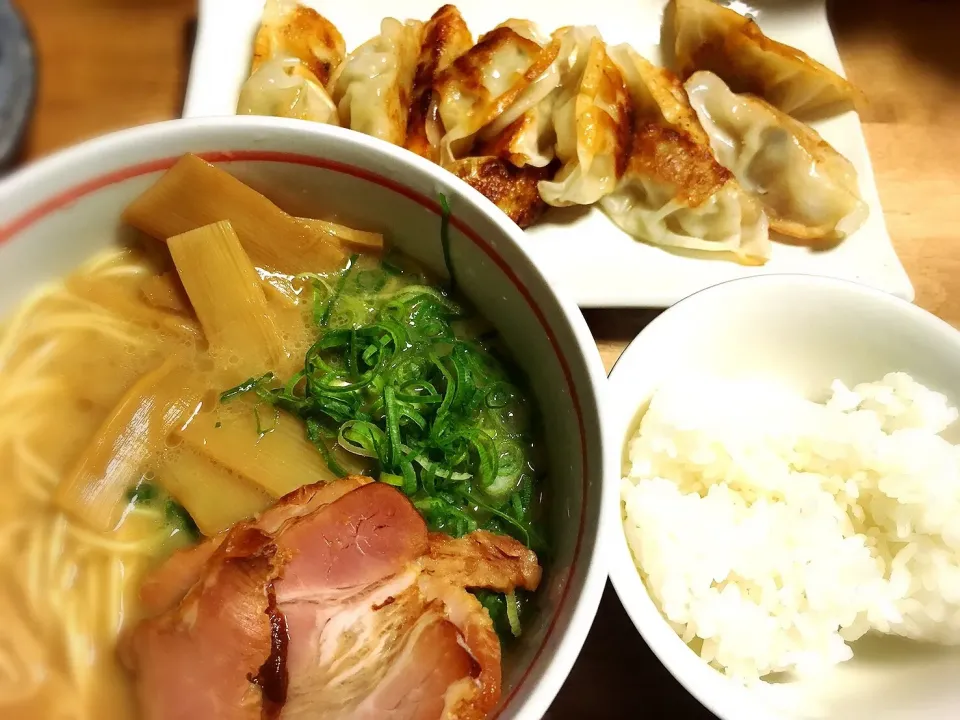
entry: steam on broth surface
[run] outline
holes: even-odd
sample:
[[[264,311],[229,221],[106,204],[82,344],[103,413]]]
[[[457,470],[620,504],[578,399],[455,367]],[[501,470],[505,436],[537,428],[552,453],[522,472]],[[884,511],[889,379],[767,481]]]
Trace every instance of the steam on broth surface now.
[[[491,328],[404,257],[382,254],[382,237],[320,221],[299,222],[224,174],[188,155],[126,212],[129,221],[168,242],[144,238],[142,245],[104,253],[64,280],[38,290],[4,324],[0,341],[0,576],[0,714],[5,718],[137,718],[144,706],[122,661],[129,633],[147,613],[138,600],[142,580],[176,551],[224,534],[306,483],[330,482],[345,474],[367,474],[403,490],[432,530],[458,537],[481,529],[512,536],[528,547],[543,549],[537,431],[524,389]],[[523,583],[480,591],[485,626],[519,634]],[[187,197],[201,175],[218,198],[206,217],[182,213],[190,227],[170,227],[169,196]],[[221,219],[224,207],[250,204],[244,193],[255,194],[257,213]],[[284,259],[284,234],[296,240],[295,274]],[[273,231],[276,245],[265,250],[250,236]],[[302,250],[320,266],[302,268]],[[251,260],[259,253],[275,264]]]

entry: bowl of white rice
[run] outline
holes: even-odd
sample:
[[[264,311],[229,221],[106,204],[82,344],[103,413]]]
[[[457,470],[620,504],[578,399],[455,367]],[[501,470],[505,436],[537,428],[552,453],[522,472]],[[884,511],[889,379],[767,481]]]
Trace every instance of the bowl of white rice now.
[[[607,507],[611,577],[620,599],[646,643],[686,689],[722,720],[747,718],[869,720],[960,717],[960,421],[960,332],[915,306],[857,284],[807,276],[777,275],[733,281],[688,297],[659,316],[629,346],[610,375],[609,419],[623,448],[620,493]]]

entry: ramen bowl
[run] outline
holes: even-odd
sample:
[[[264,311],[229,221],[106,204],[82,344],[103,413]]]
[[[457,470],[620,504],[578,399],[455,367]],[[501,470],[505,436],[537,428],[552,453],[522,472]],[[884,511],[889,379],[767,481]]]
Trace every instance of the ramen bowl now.
[[[122,210],[186,153],[193,153],[229,172],[292,214],[333,219],[352,227],[384,233],[392,245],[442,276],[446,267],[440,235],[441,193],[450,204],[449,262],[461,292],[499,332],[528,379],[541,411],[549,468],[546,489],[551,552],[537,597],[538,609],[504,659],[503,697],[497,717],[539,719],[546,711],[577,656],[596,611],[606,575],[600,556],[600,518],[605,474],[615,470],[602,436],[598,399],[606,383],[600,357],[579,310],[546,282],[522,248],[521,233],[494,205],[464,183],[413,154],[364,135],[331,127],[271,118],[176,120],[116,133],[64,151],[7,178],[0,186],[0,313],[7,315],[39,286],[62,277],[100,251],[127,241],[129,231],[120,220]]]

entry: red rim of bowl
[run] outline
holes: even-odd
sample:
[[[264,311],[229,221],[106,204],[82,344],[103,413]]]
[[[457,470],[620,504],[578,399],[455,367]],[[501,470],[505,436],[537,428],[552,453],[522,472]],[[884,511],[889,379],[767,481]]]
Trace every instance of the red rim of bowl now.
[[[588,455],[582,409],[569,365],[545,316],[527,288],[506,261],[479,234],[457,217],[451,216],[450,223],[486,254],[494,262],[520,293],[537,318],[548,339],[561,366],[576,413],[581,445],[581,510],[572,562],[567,572],[560,598],[540,645],[520,679],[500,704],[500,709],[490,720],[495,720],[514,698],[541,657],[566,602],[581,550],[586,518]],[[378,185],[401,195],[440,217],[442,211],[439,203],[386,177],[356,166],[309,155],[277,151],[236,150],[195,153],[209,163],[227,163],[236,161],[281,163],[310,166],[349,175]],[[181,156],[156,159],[125,167],[90,179],[63,191],[18,216],[0,228],[0,246],[47,216],[89,194],[142,175],[168,170]]]

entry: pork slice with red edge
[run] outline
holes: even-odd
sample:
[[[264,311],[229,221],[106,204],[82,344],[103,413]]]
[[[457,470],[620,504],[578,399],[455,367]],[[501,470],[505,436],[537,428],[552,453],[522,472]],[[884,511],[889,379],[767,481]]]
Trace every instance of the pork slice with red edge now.
[[[475,664],[459,643],[458,633],[445,622],[441,608],[430,608],[418,590],[419,559],[429,550],[426,525],[406,497],[389,486],[377,483],[348,494],[319,514],[307,516],[286,528],[277,541],[291,556],[277,585],[277,603],[287,620],[291,641],[288,656],[290,687],[282,718],[440,718],[443,707],[443,697],[449,685],[470,674]]]
[[[277,576],[279,559],[273,539],[255,528],[241,527],[229,533],[205,565],[200,579],[177,605],[160,616],[142,621],[125,640],[122,651],[126,664],[137,675],[137,692],[143,720],[260,720],[264,704],[263,694],[256,677],[273,652],[274,641],[270,615],[272,584]]]
[[[208,558],[183,598],[137,627],[129,647],[129,666],[136,672],[141,705],[148,720],[267,717],[294,720],[481,720],[496,706],[501,693],[500,646],[489,615],[467,588],[535,589],[541,574],[534,554],[513,539],[478,532],[457,540],[428,532],[424,522],[407,497],[387,484],[362,484],[328,502],[317,502],[309,492],[281,500],[284,521],[238,525]],[[261,549],[252,543],[247,557],[234,539],[246,533],[269,539]],[[240,570],[224,560],[247,563],[243,583],[226,570]],[[199,714],[181,714],[198,695],[201,699]],[[213,618],[214,603],[224,617]]]
[[[162,564],[146,576],[140,587],[141,610],[147,616],[156,615],[179,602],[199,578],[205,565],[223,541],[227,533],[209,538],[197,545],[177,551]],[[354,475],[333,481],[306,485],[286,495],[254,519],[237,525],[252,526],[271,534],[277,532],[285,522],[319,509],[348,493],[373,481],[370,477]]]
[[[389,486],[378,484],[353,492],[328,507],[322,515],[306,517],[285,528],[277,543],[292,557],[277,585],[277,603],[287,620],[291,640],[288,658],[290,686],[282,717],[286,719],[419,720],[483,718],[498,703],[501,687],[500,643],[487,612],[466,588],[535,589],[541,577],[535,554],[514,539],[481,531],[456,540],[441,534],[426,535],[425,525],[407,498]],[[321,547],[319,555],[305,549]]]

